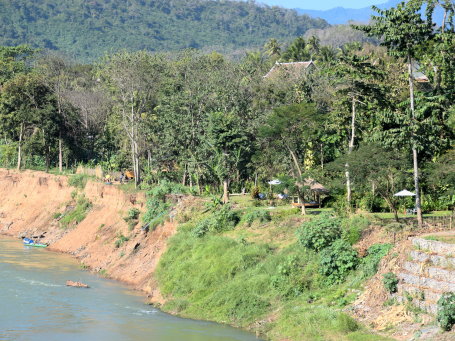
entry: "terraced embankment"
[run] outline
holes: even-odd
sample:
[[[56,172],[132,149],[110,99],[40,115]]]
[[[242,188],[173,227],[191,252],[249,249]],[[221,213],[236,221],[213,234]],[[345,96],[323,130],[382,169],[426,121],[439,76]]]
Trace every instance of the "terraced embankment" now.
[[[455,245],[433,240],[429,240],[422,238],[412,238],[412,244],[414,248],[410,253],[410,258],[402,265],[402,270],[398,275],[400,282],[398,285],[398,298],[400,302],[411,302],[416,306],[432,314],[437,314],[437,302],[444,292],[455,292]]]
[[[167,238],[175,233],[175,224],[167,223],[147,233],[143,232],[139,223],[135,226],[129,227],[124,218],[131,208],[143,209],[145,198],[140,194],[128,194],[116,187],[93,181],[88,181],[84,189],[77,190],[77,195],[86,198],[91,204],[91,208],[87,211],[84,219],[78,224],[72,223],[64,229],[58,217],[70,213],[75,209],[75,188],[68,185],[68,177],[48,174],[43,172],[27,171],[19,172],[0,169],[0,234],[19,238],[23,236],[39,238],[40,242],[49,243],[49,249],[58,252],[69,253],[77,257],[83,265],[103,275],[129,284],[152,295],[155,301],[161,301],[152,275],[165,248]]]

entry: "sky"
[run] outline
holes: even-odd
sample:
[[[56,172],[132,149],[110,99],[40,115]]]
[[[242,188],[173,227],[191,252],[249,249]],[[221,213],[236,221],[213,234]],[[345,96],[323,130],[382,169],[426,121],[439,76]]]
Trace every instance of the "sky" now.
[[[287,8],[297,8],[308,9],[325,10],[330,9],[335,7],[356,8],[362,8],[387,2],[387,0],[256,0],[256,2],[260,2],[264,3],[268,5],[276,5],[281,6]]]

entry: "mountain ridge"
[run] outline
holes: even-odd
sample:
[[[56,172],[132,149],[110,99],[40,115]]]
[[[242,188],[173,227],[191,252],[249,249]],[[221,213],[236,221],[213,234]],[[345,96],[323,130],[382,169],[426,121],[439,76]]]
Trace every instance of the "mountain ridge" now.
[[[0,45],[10,46],[29,43],[32,47],[58,50],[70,56],[87,61],[92,61],[104,55],[122,49],[134,50],[171,51],[187,48],[196,48],[229,52],[259,47],[272,37],[285,41],[290,41],[298,36],[302,36],[310,28],[324,28],[329,26],[324,20],[298,15],[294,10],[261,5],[253,2],[201,0],[128,0],[93,1],[81,0],[0,0]]]
[[[303,9],[297,8],[295,9],[299,14],[308,15],[314,18],[320,18],[326,20],[329,24],[334,25],[345,24],[351,21],[366,23],[369,21],[372,14],[375,14],[371,7],[366,7],[358,9],[347,8],[341,7],[337,7],[327,10],[313,10]],[[380,4],[375,6],[381,9],[388,9],[394,7],[404,0],[388,0],[390,1]],[[441,9],[437,8],[435,12],[434,18],[438,23],[442,20],[443,14]]]

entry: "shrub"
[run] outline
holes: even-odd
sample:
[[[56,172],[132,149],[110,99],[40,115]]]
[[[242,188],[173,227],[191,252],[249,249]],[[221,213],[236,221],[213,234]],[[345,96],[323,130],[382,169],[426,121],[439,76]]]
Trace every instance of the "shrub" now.
[[[437,319],[438,323],[442,329],[446,331],[450,331],[455,323],[455,293],[450,292],[444,293],[438,301],[437,305],[438,305]]]
[[[320,268],[319,270],[322,275],[327,276],[331,283],[338,283],[343,281],[351,270],[355,269],[358,263],[357,253],[350,244],[341,239],[336,241],[330,246],[321,251]]]
[[[398,289],[398,285],[399,281],[397,277],[394,273],[390,272],[389,273],[383,274],[383,278],[382,281],[385,288],[389,293],[396,293]]]
[[[170,204],[166,202],[166,194],[183,194],[190,193],[192,190],[180,184],[173,183],[168,181],[162,181],[159,186],[155,186],[148,190],[147,195],[146,207],[147,209],[143,216],[143,221],[148,224],[150,229],[152,229],[164,222],[171,206]]]
[[[214,212],[208,217],[200,222],[193,230],[193,235],[197,237],[203,237],[206,233],[211,232],[219,233],[220,232],[232,230],[238,224],[239,220],[238,214],[232,210],[231,206],[227,204],[228,205],[223,205],[220,209]]]
[[[329,204],[334,210],[338,216],[346,216],[348,211],[348,207],[346,199],[347,198],[343,195],[337,195],[332,198]]]
[[[360,240],[362,236],[362,232],[370,225],[368,219],[363,216],[355,216],[350,219],[345,219],[343,222],[343,231],[342,235],[344,239],[352,245],[356,244]]]
[[[267,222],[272,220],[271,216],[269,212],[265,210],[254,210],[256,211],[251,211],[247,213],[243,216],[243,220],[245,221],[248,226],[251,226],[254,221],[258,221],[262,223]]]
[[[86,185],[88,178],[88,176],[83,174],[77,174],[69,177],[68,182],[69,185],[80,189],[84,189]]]
[[[254,186],[251,190],[251,198],[254,199],[259,199],[259,196],[260,190],[258,186]]]
[[[167,181],[161,181],[159,185],[153,187],[148,190],[147,195],[148,197],[152,197],[161,201],[165,201],[166,199],[166,195],[171,194],[188,194],[192,192],[192,190],[185,186],[180,184]]]
[[[290,298],[300,296],[310,285],[310,281],[305,274],[304,267],[304,262],[301,258],[294,254],[291,254],[286,257],[280,262],[276,268],[275,274],[271,278],[271,285],[283,298]]]
[[[366,278],[370,277],[377,273],[379,264],[382,258],[387,255],[390,250],[393,246],[392,244],[375,244],[369,247],[367,251],[367,255],[361,260],[361,269],[363,272],[363,277]]]
[[[331,245],[333,242],[341,237],[341,223],[339,219],[326,215],[322,215],[317,218],[305,223],[298,229],[297,234],[299,241],[303,246],[314,250],[319,251]]]
[[[128,210],[127,214],[127,218],[130,220],[135,220],[139,218],[140,212],[141,211],[136,208],[132,208]]]
[[[118,234],[118,238],[115,242],[115,247],[118,248],[122,245],[123,245],[123,243],[128,241],[129,239],[129,238],[125,236],[121,233]]]

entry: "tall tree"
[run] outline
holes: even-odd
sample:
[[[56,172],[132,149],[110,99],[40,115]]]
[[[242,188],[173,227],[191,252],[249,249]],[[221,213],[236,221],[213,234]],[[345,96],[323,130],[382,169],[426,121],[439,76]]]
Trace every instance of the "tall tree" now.
[[[42,57],[38,62],[38,67],[39,71],[43,77],[43,82],[53,91],[57,105],[57,112],[61,125],[59,130],[58,145],[58,163],[59,171],[63,172],[63,141],[65,134],[67,118],[69,114],[65,109],[66,103],[65,94],[68,90],[70,81],[68,73],[69,65],[67,61],[62,57],[49,54]]]
[[[306,184],[306,173],[309,157],[312,153],[313,143],[317,137],[318,124],[323,120],[315,105],[310,103],[301,103],[287,106],[282,106],[274,109],[272,113],[267,117],[264,125],[259,128],[259,134],[268,149],[276,151],[278,155],[287,155],[290,161],[291,168],[289,172],[295,180],[298,191],[298,195],[302,205],[302,214],[306,214],[304,202],[305,202]]]
[[[51,142],[54,137],[58,119],[55,114],[54,99],[48,88],[41,81],[41,77],[36,74],[20,74],[5,83],[0,94],[0,126],[12,139],[17,141],[18,148],[17,157],[17,169],[21,169],[23,156],[23,146],[27,136],[36,130],[41,131],[43,136],[43,141],[44,153],[46,157],[46,168],[48,169],[50,165],[50,150]]]
[[[349,140],[347,153],[351,155],[355,146],[358,116],[360,109],[367,111],[377,110],[377,104],[385,95],[378,83],[384,76],[380,69],[374,65],[369,55],[360,55],[360,45],[352,45],[344,47],[337,63],[334,67],[336,78],[336,83],[337,95],[341,97],[339,108],[350,110],[351,116]],[[350,169],[349,163],[345,163],[346,186],[348,209],[350,209],[352,196]]]
[[[416,196],[416,208],[419,227],[423,224],[422,218],[421,201],[419,179],[419,169],[416,131],[418,128],[418,123],[416,119],[413,71],[414,70],[413,63],[420,45],[427,40],[432,38],[434,33],[433,24],[431,20],[431,12],[427,14],[427,20],[423,20],[420,12],[422,5],[422,1],[411,1],[407,3],[403,2],[396,7],[388,10],[382,10],[374,6],[372,7],[380,16],[372,16],[372,24],[368,26],[357,26],[355,27],[363,31],[368,35],[382,38],[381,44],[387,47],[390,54],[396,56],[405,58],[408,68],[409,97],[410,101],[410,108],[413,124],[413,132],[411,138],[413,160],[414,176],[414,181]]]
[[[130,143],[130,151],[136,186],[138,186],[141,180],[141,171],[140,156],[141,152],[140,145],[143,141],[143,129],[144,117],[150,114],[156,104],[156,94],[159,87],[159,83],[161,64],[159,56],[154,56],[144,51],[133,53],[121,52],[107,58],[101,67],[100,74],[112,94],[112,98],[114,102],[114,109],[119,118],[124,131]]]

